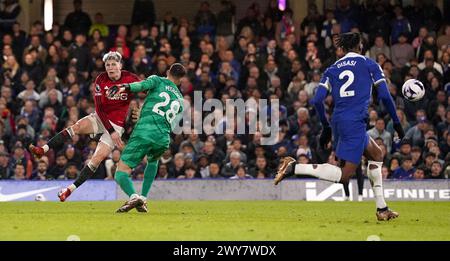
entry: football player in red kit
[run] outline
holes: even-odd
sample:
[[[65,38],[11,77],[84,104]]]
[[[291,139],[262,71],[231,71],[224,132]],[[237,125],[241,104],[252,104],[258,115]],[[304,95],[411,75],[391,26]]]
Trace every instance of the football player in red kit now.
[[[116,145],[121,150],[124,146],[121,136],[124,132],[124,127],[130,103],[133,97],[131,92],[124,92],[110,98],[105,94],[109,87],[116,85],[135,82],[141,80],[135,74],[122,70],[122,56],[117,52],[110,52],[104,55],[103,60],[106,71],[99,74],[95,81],[95,91],[94,95],[95,105],[95,112],[81,119],[71,126],[63,130],[49,140],[47,144],[41,147],[30,145],[29,150],[35,157],[40,158],[51,148],[57,148],[63,144],[73,136],[79,134],[89,134],[93,135],[102,134],[95,151],[89,162],[85,165],[76,181],[68,187],[61,190],[58,194],[60,201],[64,201],[70,196],[73,191],[86,181],[89,177],[93,175],[100,164],[111,152]]]

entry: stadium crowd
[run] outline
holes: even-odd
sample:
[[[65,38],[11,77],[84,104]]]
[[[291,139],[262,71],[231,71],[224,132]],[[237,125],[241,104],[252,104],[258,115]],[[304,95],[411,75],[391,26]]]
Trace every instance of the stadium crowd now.
[[[418,1],[412,6],[391,5],[389,1],[364,1],[361,5],[348,0],[338,0],[336,10],[320,10],[313,4],[309,5],[307,16],[301,21],[295,21],[288,2],[286,10],[280,11],[276,0],[265,1],[264,5],[256,2],[247,8],[245,16],[238,20],[235,15],[235,7],[231,1],[221,1],[221,10],[211,10],[208,2],[202,2],[194,19],[175,17],[168,11],[162,21],[156,21],[152,3],[134,10],[131,25],[108,25],[103,22],[103,14],[98,13],[92,18],[82,10],[82,1],[74,0],[75,10],[67,16],[63,24],[54,23],[52,31],[44,31],[42,21],[35,21],[27,34],[15,19],[20,11],[17,1],[7,0],[0,10],[1,29],[0,58],[1,86],[0,109],[0,179],[30,180],[75,179],[84,164],[92,155],[98,141],[90,136],[75,136],[71,142],[57,150],[51,150],[41,160],[33,159],[26,149],[30,143],[42,146],[55,134],[93,111],[93,82],[97,75],[105,69],[101,57],[110,50],[120,52],[124,60],[124,68],[144,78],[154,74],[163,76],[170,65],[177,61],[188,67],[188,76],[183,79],[180,88],[187,102],[193,103],[193,91],[201,91],[204,98],[233,99],[262,99],[277,98],[280,102],[280,131],[275,145],[261,146],[261,133],[241,135],[174,134],[171,148],[161,157],[157,179],[174,178],[272,178],[281,157],[292,155],[302,163],[336,163],[330,148],[319,149],[317,138],[321,128],[314,109],[310,103],[325,68],[336,61],[342,51],[334,47],[333,40],[337,34],[352,31],[361,32],[364,37],[364,54],[376,60],[383,69],[406,135],[405,140],[399,141],[387,112],[374,96],[368,114],[367,130],[369,135],[380,145],[384,153],[383,174],[385,178],[400,179],[448,178],[450,171],[449,136],[450,112],[450,24],[446,24],[441,12],[432,1]],[[420,102],[410,102],[404,99],[401,93],[402,82],[412,77],[425,83],[426,95]],[[93,179],[112,179],[121,153],[117,148],[97,170]],[[146,160],[132,172],[135,179],[142,179]],[[330,96],[326,102],[327,115],[332,114],[333,102]],[[138,94],[137,102],[143,102],[146,94]]]

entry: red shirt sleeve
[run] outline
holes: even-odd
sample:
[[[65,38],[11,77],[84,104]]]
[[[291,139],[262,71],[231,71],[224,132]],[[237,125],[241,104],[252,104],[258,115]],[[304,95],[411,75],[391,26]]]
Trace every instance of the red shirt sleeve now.
[[[94,93],[95,108],[96,112],[104,126],[110,134],[115,131],[108,118],[106,114],[102,109],[103,105],[103,99],[106,94],[104,89],[103,88],[102,84],[103,86],[102,78],[106,75],[103,73],[96,78],[95,83],[95,95]]]

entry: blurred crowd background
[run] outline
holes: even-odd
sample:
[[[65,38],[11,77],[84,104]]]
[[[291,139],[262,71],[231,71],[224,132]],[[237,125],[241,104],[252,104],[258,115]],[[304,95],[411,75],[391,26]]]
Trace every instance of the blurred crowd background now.
[[[399,142],[386,109],[377,101],[376,90],[368,112],[367,132],[381,147],[384,153],[383,176],[388,179],[449,178],[450,114],[449,104],[450,80],[450,24],[433,1],[414,1],[412,5],[391,4],[397,1],[362,1],[338,0],[334,9],[319,10],[315,4],[309,4],[307,16],[299,22],[295,20],[288,0],[282,12],[276,0],[256,1],[247,8],[244,17],[236,17],[236,7],[232,1],[221,1],[221,8],[213,11],[208,2],[199,2],[196,17],[175,17],[168,11],[161,21],[156,20],[155,7],[151,0],[135,1],[130,24],[104,24],[104,17],[109,14],[96,13],[92,18],[84,11],[82,0],[73,1],[73,10],[61,24],[54,23],[51,31],[44,31],[43,21],[35,21],[28,33],[16,19],[22,10],[20,4],[14,0],[1,1],[0,12],[0,87],[0,179],[31,180],[74,179],[96,148],[97,140],[86,135],[76,136],[61,148],[50,150],[46,157],[39,160],[33,158],[26,149],[30,143],[42,146],[55,134],[93,111],[93,83],[97,75],[105,70],[101,57],[109,51],[119,51],[124,59],[124,69],[136,73],[142,79],[154,74],[164,76],[171,63],[180,62],[188,68],[188,76],[182,79],[180,89],[187,102],[193,104],[193,91],[201,91],[204,99],[217,98],[224,102],[228,99],[280,99],[280,130],[275,146],[261,146],[261,133],[247,135],[227,134],[223,135],[189,134],[173,135],[172,147],[161,157],[157,178],[212,178],[233,179],[272,178],[281,157],[291,155],[303,163],[336,163],[330,147],[324,150],[318,147],[317,140],[321,127],[314,109],[309,102],[314,95],[323,71],[343,54],[332,45],[337,34],[353,31],[362,33],[364,39],[364,55],[376,60],[383,69],[407,138]],[[402,97],[401,88],[404,81],[412,78],[421,80],[426,88],[425,98],[418,102],[408,102]],[[112,179],[121,152],[115,149],[110,157],[101,164],[93,178],[98,179]],[[133,172],[133,178],[142,180],[145,160]],[[326,99],[327,114],[331,115],[333,108],[332,97]],[[146,94],[140,93],[134,102],[143,103]],[[200,113],[205,117],[209,113],[192,111],[193,115]]]

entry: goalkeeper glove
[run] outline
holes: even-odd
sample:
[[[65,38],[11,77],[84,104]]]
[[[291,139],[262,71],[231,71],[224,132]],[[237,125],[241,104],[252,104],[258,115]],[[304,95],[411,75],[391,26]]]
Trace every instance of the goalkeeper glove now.
[[[115,85],[109,88],[107,96],[110,98],[111,98],[118,93],[125,91],[128,91],[130,89],[130,85],[128,84],[118,84],[120,85]]]

